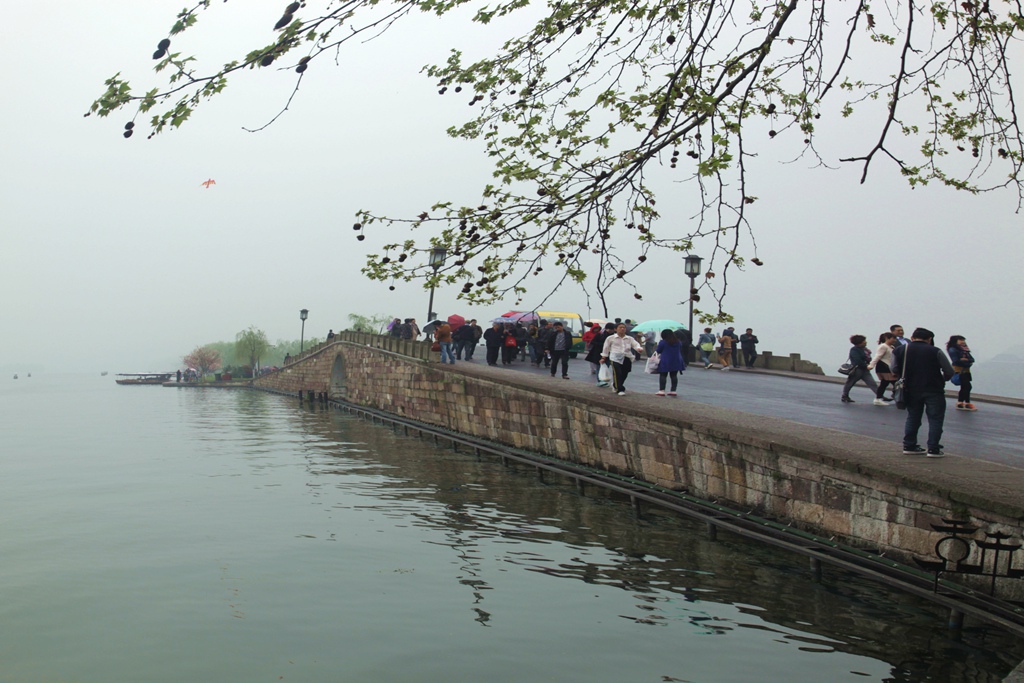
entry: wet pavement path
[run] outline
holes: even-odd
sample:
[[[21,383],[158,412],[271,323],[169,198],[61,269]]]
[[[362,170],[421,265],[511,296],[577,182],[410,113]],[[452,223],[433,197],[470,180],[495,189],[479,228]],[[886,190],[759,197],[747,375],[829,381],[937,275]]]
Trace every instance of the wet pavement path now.
[[[807,425],[833,429],[892,442],[894,453],[901,453],[903,427],[906,414],[893,406],[879,407],[872,404],[874,393],[860,383],[851,392],[854,404],[840,403],[842,381],[837,378],[805,376],[784,372],[736,369],[725,372],[718,369],[705,370],[699,365],[688,368],[679,378],[679,399],[760,415],[780,418]],[[1002,399],[995,403],[976,400],[977,412],[958,411],[955,399],[948,399],[942,442],[947,454],[981,459],[1024,469],[1024,400]],[[658,376],[643,373],[644,360],[636,363],[626,382],[627,397],[632,402],[638,398],[663,403],[679,400],[671,397],[657,397]],[[581,359],[569,360],[570,381],[579,384],[581,390],[611,393],[611,389],[595,389],[596,377],[590,374],[590,365]],[[533,367],[530,363],[517,360],[510,366],[498,366],[494,369],[544,376],[550,373],[550,369]],[[918,437],[923,444],[927,432],[926,418]],[[550,381],[565,385],[570,383],[557,375]],[[484,365],[482,354],[472,361],[472,365]]]

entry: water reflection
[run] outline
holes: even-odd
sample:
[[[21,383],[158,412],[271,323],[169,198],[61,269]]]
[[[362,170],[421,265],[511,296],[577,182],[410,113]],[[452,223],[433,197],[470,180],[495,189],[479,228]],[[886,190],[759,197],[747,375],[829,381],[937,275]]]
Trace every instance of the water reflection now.
[[[308,680],[433,680],[686,681],[856,680],[996,682],[1024,656],[1022,643],[1000,632],[970,623],[960,644],[946,638],[944,613],[931,605],[828,568],[821,583],[811,582],[805,559],[720,533],[718,542],[708,541],[703,526],[653,510],[637,520],[626,503],[596,489],[581,497],[571,484],[552,477],[541,483],[532,469],[505,468],[495,459],[457,452],[342,413],[259,392],[175,391],[172,429],[186,437],[200,477],[223,483],[211,490],[222,499],[194,515],[230,529],[215,540],[234,551],[218,551],[217,576],[230,589],[228,617],[247,624],[274,598],[282,602],[271,624],[303,625],[307,661],[332,662],[331,672]],[[275,629],[263,623],[251,650],[273,650]],[[327,650],[348,642],[351,650],[334,661]],[[251,580],[266,571],[274,581]]]
[[[720,533],[718,542],[708,542],[702,526],[655,511],[635,520],[626,504],[598,491],[580,497],[567,482],[539,482],[531,469],[508,469],[493,460],[457,453],[338,412],[300,411],[301,426],[312,437],[302,447],[314,491],[328,485],[355,495],[333,505],[372,509],[389,518],[437,531],[442,539],[430,542],[450,548],[473,620],[487,628],[502,614],[488,596],[501,583],[494,578],[514,567],[549,579],[610,587],[631,595],[633,609],[615,616],[638,626],[657,629],[683,623],[690,634],[735,638],[736,657],[744,657],[745,633],[757,632],[804,655],[846,653],[889,663],[888,681],[998,681],[1024,656],[1020,641],[985,626],[968,627],[961,643],[947,639],[943,610],[905,595],[884,590],[853,575],[829,569],[822,583],[810,582],[805,559]],[[732,605],[736,611],[724,614],[712,605]]]

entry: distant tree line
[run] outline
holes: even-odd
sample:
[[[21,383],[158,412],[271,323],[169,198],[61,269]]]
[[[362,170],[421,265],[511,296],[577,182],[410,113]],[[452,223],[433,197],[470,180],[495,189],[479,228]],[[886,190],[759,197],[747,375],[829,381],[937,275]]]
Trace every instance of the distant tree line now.
[[[222,369],[239,377],[251,377],[253,368],[277,366],[282,366],[286,356],[297,356],[302,348],[307,349],[323,342],[325,338],[313,337],[303,340],[277,340],[275,344],[270,343],[264,331],[254,325],[237,333],[234,342],[220,341],[212,342],[196,347],[192,352],[182,357],[182,364],[195,369],[202,375]],[[348,314],[349,330],[382,334],[392,317],[387,315],[372,315]]]

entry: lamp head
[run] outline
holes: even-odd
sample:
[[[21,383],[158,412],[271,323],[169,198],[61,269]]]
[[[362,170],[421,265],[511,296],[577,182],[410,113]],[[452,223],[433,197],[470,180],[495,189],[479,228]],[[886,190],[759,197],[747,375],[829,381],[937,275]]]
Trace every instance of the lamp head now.
[[[429,265],[436,270],[443,265],[446,258],[447,252],[446,247],[434,247],[431,251],[429,258],[428,265]]]
[[[684,271],[687,276],[694,277],[701,274],[701,269],[702,257],[694,255],[686,255],[684,262]]]

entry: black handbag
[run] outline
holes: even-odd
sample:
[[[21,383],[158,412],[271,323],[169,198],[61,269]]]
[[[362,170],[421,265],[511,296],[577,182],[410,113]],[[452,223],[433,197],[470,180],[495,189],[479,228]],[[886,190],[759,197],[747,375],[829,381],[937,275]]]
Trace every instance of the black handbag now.
[[[852,362],[848,362],[843,364],[838,368],[838,372],[843,375],[850,375],[856,367]]]
[[[894,382],[893,387],[893,396],[896,408],[902,410],[906,409],[905,382],[906,370],[909,358],[909,352],[908,345],[904,345],[904,356],[901,371],[901,377]]]

